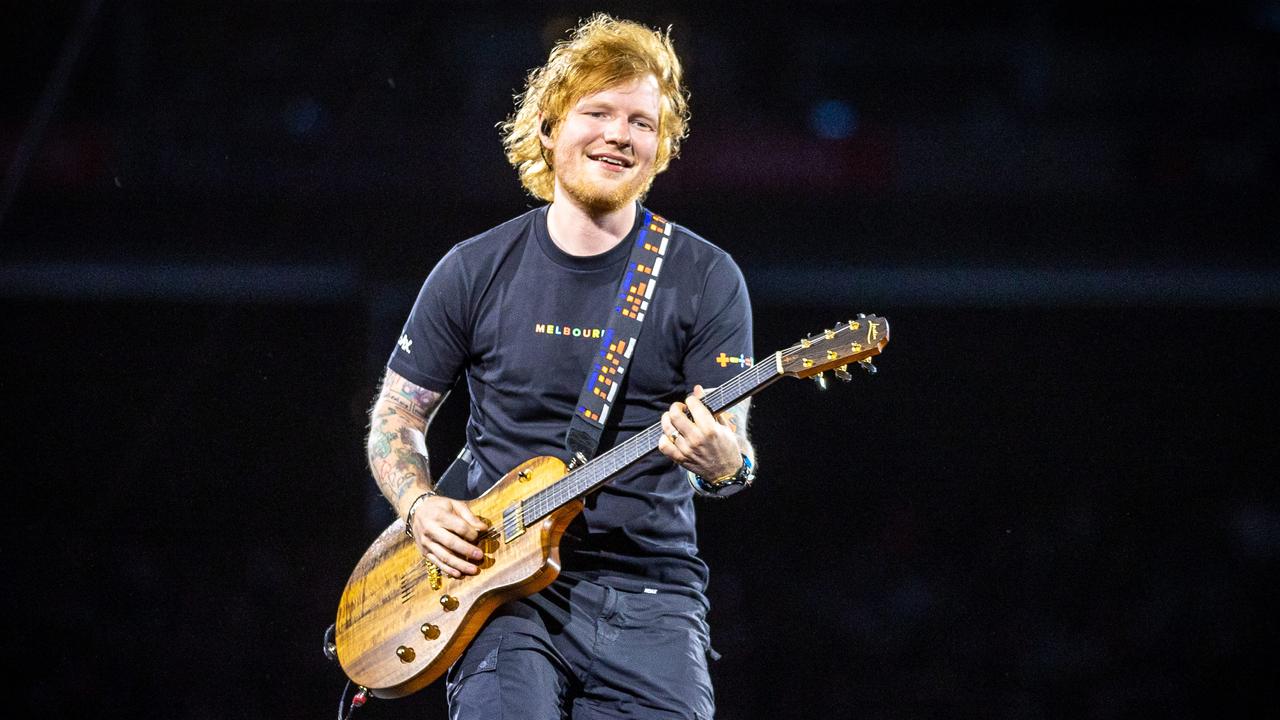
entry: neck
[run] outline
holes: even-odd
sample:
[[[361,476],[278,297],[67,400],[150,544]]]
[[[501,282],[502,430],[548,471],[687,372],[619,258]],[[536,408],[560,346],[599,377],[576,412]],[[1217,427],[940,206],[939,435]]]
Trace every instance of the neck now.
[[[619,209],[602,213],[589,212],[562,194],[557,186],[554,199],[548,211],[548,230],[553,242],[567,254],[577,256],[591,256],[607,252],[623,240],[633,227],[637,210],[634,202],[629,202]]]

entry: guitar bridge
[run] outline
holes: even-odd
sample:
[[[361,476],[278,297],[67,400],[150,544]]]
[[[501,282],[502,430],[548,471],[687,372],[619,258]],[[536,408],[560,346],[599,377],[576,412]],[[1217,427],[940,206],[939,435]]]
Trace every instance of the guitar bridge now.
[[[525,531],[525,527],[523,515],[523,505],[521,501],[503,510],[503,534],[504,542],[509,542],[522,535]]]

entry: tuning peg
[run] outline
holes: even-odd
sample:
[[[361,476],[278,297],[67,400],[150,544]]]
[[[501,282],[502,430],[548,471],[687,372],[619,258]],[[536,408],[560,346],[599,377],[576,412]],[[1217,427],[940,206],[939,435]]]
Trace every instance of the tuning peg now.
[[[871,359],[866,359],[858,362],[859,365],[869,374],[873,375],[877,372],[877,368],[873,365]]]
[[[851,381],[852,378],[851,374],[847,372],[847,366],[841,366],[833,371],[833,374],[842,381],[847,382]]]
[[[815,382],[821,390],[826,390],[827,386],[826,379],[824,373],[819,373],[815,375],[814,374],[813,378]]]

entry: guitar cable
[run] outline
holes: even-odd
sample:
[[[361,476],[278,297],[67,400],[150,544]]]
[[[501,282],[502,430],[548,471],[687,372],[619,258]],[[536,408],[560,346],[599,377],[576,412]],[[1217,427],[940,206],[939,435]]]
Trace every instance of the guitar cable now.
[[[357,686],[357,692],[351,697],[350,704],[347,703],[347,694],[352,686],[352,681],[348,678],[340,695],[338,710],[338,720],[349,720],[357,709],[363,706],[369,698],[368,689],[362,686]],[[325,632],[322,650],[327,659],[337,662],[336,647],[333,637],[335,630],[335,625],[331,624]]]
[[[350,720],[356,709],[363,706],[369,697],[366,689],[361,686],[352,697],[349,706],[347,705],[346,698],[347,693],[351,686],[351,681],[347,680],[339,700],[338,713],[338,720]]]

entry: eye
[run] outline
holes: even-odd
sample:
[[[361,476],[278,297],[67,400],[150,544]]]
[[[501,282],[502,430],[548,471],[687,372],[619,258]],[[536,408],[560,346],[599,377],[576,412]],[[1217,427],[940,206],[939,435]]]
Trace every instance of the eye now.
[[[650,121],[645,119],[637,119],[632,121],[632,124],[637,127],[646,131],[651,131],[655,130],[654,124]]]

